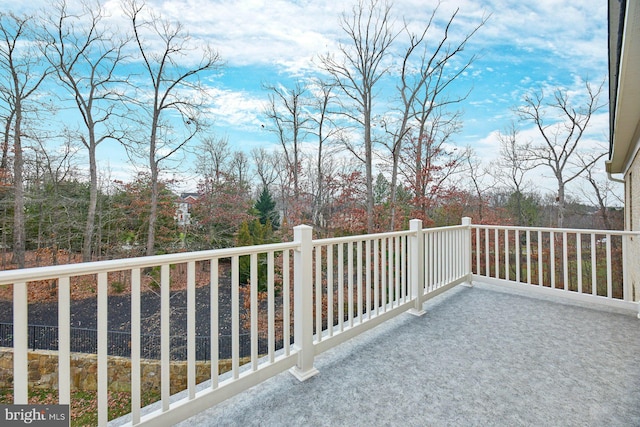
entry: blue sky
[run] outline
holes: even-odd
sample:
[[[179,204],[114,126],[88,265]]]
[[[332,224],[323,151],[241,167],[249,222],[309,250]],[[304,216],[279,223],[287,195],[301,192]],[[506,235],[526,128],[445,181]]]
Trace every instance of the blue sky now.
[[[454,30],[461,35],[478,24],[483,16],[492,14],[487,23],[471,40],[463,55],[478,54],[478,58],[459,84],[461,92],[473,86],[473,91],[461,107],[464,111],[462,131],[454,138],[457,145],[473,147],[479,157],[488,162],[498,151],[497,132],[505,129],[514,118],[512,111],[527,91],[561,86],[571,92],[583,86],[583,79],[601,83],[607,72],[607,2],[600,0],[569,2],[565,0],[539,0],[530,2],[518,0],[442,0],[437,17],[447,19],[456,8],[460,9]],[[210,42],[219,52],[226,65],[221,74],[209,82],[215,97],[211,110],[217,136],[227,136],[233,146],[248,150],[254,146],[276,144],[274,137],[260,127],[264,120],[261,115],[267,95],[261,83],[291,86],[296,78],[305,78],[317,72],[317,56],[334,50],[342,36],[339,21],[340,14],[351,7],[352,1],[282,0],[146,0],[149,6],[167,18],[180,20],[194,37]],[[395,0],[393,7],[397,18],[407,17],[411,25],[421,26],[438,2],[430,0]],[[588,143],[602,142],[605,146],[608,133],[607,111],[606,107],[594,119]],[[0,0],[1,10],[30,11],[45,7],[50,1],[32,0],[26,5],[16,5],[15,0]],[[102,161],[113,166],[124,161],[123,157],[103,148]],[[104,2],[116,21],[121,18],[119,1]],[[525,129],[523,135],[536,136]]]

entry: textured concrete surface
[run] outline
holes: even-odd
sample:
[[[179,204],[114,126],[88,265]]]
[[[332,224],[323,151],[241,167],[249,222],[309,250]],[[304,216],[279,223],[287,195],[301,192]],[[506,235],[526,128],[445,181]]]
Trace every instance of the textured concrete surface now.
[[[405,314],[317,357],[318,375],[300,384],[289,372],[281,374],[183,422],[180,426],[640,426],[640,321],[635,316],[597,309],[589,306],[533,297],[487,285],[477,285],[471,288],[460,286],[426,303],[427,314],[420,318]]]

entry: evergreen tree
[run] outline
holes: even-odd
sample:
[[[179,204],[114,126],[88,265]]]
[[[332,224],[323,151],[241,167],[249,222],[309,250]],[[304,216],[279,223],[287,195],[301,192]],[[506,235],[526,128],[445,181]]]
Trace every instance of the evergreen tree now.
[[[249,246],[265,244],[274,242],[272,226],[268,219],[266,224],[262,224],[258,218],[250,222],[245,221],[240,225],[237,237],[237,246]],[[260,253],[258,256],[258,268],[257,272],[258,282],[258,291],[267,291],[267,257],[265,253]],[[251,265],[249,256],[239,256],[239,275],[240,283],[249,283],[251,275]]]
[[[258,216],[261,224],[265,225],[269,222],[273,230],[277,230],[279,227],[279,215],[275,208],[276,204],[267,188],[268,187],[264,187],[258,199],[255,204],[254,208],[258,211]]]

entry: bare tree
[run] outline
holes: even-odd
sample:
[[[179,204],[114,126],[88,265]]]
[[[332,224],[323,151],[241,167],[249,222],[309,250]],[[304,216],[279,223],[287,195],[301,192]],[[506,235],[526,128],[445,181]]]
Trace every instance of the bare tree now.
[[[340,131],[331,118],[331,107],[335,101],[335,97],[333,93],[335,88],[332,84],[321,81],[317,81],[313,88],[315,92],[310,103],[310,107],[312,110],[311,119],[314,124],[310,132],[316,136],[317,142],[317,155],[315,165],[313,192],[313,206],[312,213],[313,221],[315,225],[324,227],[321,217],[325,196],[325,181],[327,170],[330,166],[330,158],[331,154],[328,149],[327,145]]]
[[[616,228],[610,214],[613,203],[617,202],[621,206],[625,202],[615,194],[614,187],[615,183],[608,179],[598,179],[598,175],[594,169],[600,159],[608,152],[604,147],[598,147],[601,149],[578,154],[579,164],[585,167],[583,177],[591,191],[583,188],[582,191],[583,196],[594,206],[598,207],[604,228],[610,230]]]
[[[308,130],[309,114],[305,111],[307,90],[305,86],[298,82],[293,88],[288,89],[282,86],[265,85],[265,89],[269,91],[269,101],[264,112],[271,124],[266,128],[276,134],[282,147],[293,187],[294,201],[298,202],[300,195],[300,179],[302,143]]]
[[[351,14],[343,13],[340,24],[349,42],[339,44],[340,57],[338,58],[330,54],[324,55],[320,59],[322,66],[332,77],[336,85],[352,104],[354,108],[344,108],[342,113],[362,128],[362,143],[354,145],[350,143],[346,147],[365,165],[367,225],[368,232],[372,232],[374,228],[373,161],[373,148],[372,128],[373,104],[380,79],[387,73],[389,66],[385,61],[389,53],[389,48],[399,33],[393,29],[390,3],[382,3],[378,0],[360,0],[353,8]]]
[[[409,43],[402,60],[399,84],[397,86],[400,102],[398,118],[391,124],[386,118],[383,124],[384,129],[392,138],[385,144],[391,153],[392,166],[390,195],[391,207],[391,218],[390,229],[394,230],[398,171],[402,149],[402,145],[412,127],[419,130],[418,135],[422,135],[427,132],[434,136],[436,130],[427,128],[439,121],[430,121],[432,114],[450,105],[460,103],[466,99],[468,93],[461,96],[451,97],[445,96],[446,89],[466,71],[476,59],[475,54],[456,67],[448,67],[454,58],[460,55],[471,38],[486,22],[486,17],[465,36],[454,42],[450,41],[451,29],[459,10],[452,14],[444,27],[442,34],[431,49],[427,44],[438,9],[436,6],[422,32],[418,34],[410,32],[409,26],[405,25]],[[421,157],[422,145],[418,145],[416,154]]]
[[[524,220],[522,203],[525,189],[528,185],[526,179],[526,175],[534,166],[529,156],[532,147],[528,141],[521,141],[519,135],[519,130],[513,122],[504,132],[499,134],[498,138],[500,142],[500,156],[494,169],[494,178],[501,183],[516,197],[517,225],[525,225]]]
[[[492,189],[492,185],[486,182],[486,178],[490,175],[488,170],[482,166],[482,163],[476,155],[471,147],[466,147],[467,154],[465,155],[466,165],[465,169],[472,186],[472,190],[476,197],[477,201],[476,200],[477,217],[473,217],[478,223],[482,223],[485,217],[485,208],[487,205],[486,201],[489,193]]]
[[[261,188],[269,188],[277,179],[279,171],[281,158],[278,153],[268,151],[263,147],[259,147],[252,149],[251,154],[256,173],[260,180]]]
[[[80,181],[75,173],[78,169],[78,165],[75,159],[78,149],[73,146],[74,135],[66,133],[64,144],[54,150],[47,146],[48,138],[44,136],[34,135],[35,143],[30,149],[28,154],[24,158],[25,169],[24,174],[27,211],[36,213],[35,217],[27,218],[30,223],[37,224],[34,244],[39,249],[47,248],[51,250],[51,259],[45,262],[55,264],[59,264],[58,250],[62,248],[66,249],[69,256],[77,249],[82,236],[81,231],[87,204],[85,183]],[[41,253],[36,255],[36,265],[39,265]]]
[[[429,211],[434,205],[435,200],[441,196],[448,180],[464,166],[468,151],[460,149],[451,143],[451,137],[459,130],[459,112],[447,113],[443,108],[429,111],[429,126],[420,126],[408,135],[407,140],[403,143],[400,161],[403,165],[399,172],[403,175],[413,194],[414,209],[425,219],[429,216]]]
[[[242,151],[235,151],[232,156],[230,163],[230,174],[235,180],[241,188],[239,190],[245,190],[248,186],[249,182],[248,181],[249,169],[248,156]]]
[[[200,144],[196,156],[196,171],[206,179],[211,181],[218,185],[228,170],[231,157],[231,153],[229,145],[228,139],[224,138],[215,139],[210,137],[205,137]]]
[[[13,173],[14,207],[13,241],[14,261],[21,269],[25,264],[25,244],[26,240],[23,171],[24,167],[23,154],[23,123],[25,119],[24,114],[28,109],[26,105],[29,98],[34,95],[50,71],[42,66],[35,45],[36,32],[33,25],[33,17],[0,13],[0,76],[0,93],[10,112],[8,117],[13,119]],[[11,119],[5,121],[5,131],[10,132]]]
[[[117,69],[124,58],[123,49],[128,41],[126,37],[120,37],[121,32],[107,30],[104,26],[105,11],[99,2],[82,2],[80,14],[69,12],[66,0],[62,0],[55,5],[55,14],[49,19],[45,28],[46,38],[42,51],[55,72],[61,85],[71,96],[82,119],[85,131],[80,131],[79,138],[88,153],[90,181],[89,203],[84,231],[82,251],[83,261],[90,261],[92,254],[98,193],[98,169],[96,157],[96,151],[99,144],[108,139],[121,140],[120,132],[115,130],[110,121],[118,115],[117,108],[122,99],[120,86],[125,84],[127,78],[119,76]]]
[[[217,52],[207,44],[195,47],[188,33],[180,23],[172,23],[152,13],[148,20],[143,17],[144,3],[137,0],[127,0],[125,7],[125,11],[131,21],[134,40],[141,58],[142,67],[150,85],[150,93],[143,97],[146,112],[149,116],[142,122],[147,124],[148,140],[139,146],[140,152],[147,155],[151,181],[151,195],[146,254],[152,255],[154,250],[159,191],[158,182],[161,166],[182,150],[202,128],[203,122],[200,116],[204,100],[205,92],[198,78],[203,74],[221,67],[221,60]],[[195,50],[199,52],[195,64],[190,67],[186,65],[190,60],[188,54]]]
[[[548,167],[552,172],[557,184],[557,193],[558,211],[557,226],[562,227],[564,222],[566,198],[566,185],[578,177],[598,159],[594,159],[590,164],[580,164],[576,155],[580,151],[579,146],[593,115],[603,107],[599,102],[599,97],[604,86],[604,82],[595,87],[587,81],[585,84],[584,99],[579,105],[575,106],[566,89],[558,88],[554,90],[551,99],[547,101],[543,90],[526,95],[524,99],[524,105],[517,108],[516,112],[523,121],[532,123],[538,131],[542,141],[532,145],[531,155],[536,165]]]

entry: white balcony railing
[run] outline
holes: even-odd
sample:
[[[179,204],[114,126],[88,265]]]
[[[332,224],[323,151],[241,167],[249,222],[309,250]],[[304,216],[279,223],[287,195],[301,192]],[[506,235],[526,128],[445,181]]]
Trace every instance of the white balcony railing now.
[[[627,277],[627,270],[629,263],[627,247],[629,238],[640,233],[605,230],[534,228],[480,225],[474,225],[472,235],[473,259],[473,279],[509,286],[535,285],[526,289],[579,300],[596,301],[600,303],[625,309],[635,309],[630,281]]]
[[[277,244],[0,272],[0,285],[13,285],[14,341],[14,403],[27,404],[29,382],[27,329],[28,287],[34,282],[45,280],[57,283],[59,339],[59,403],[68,404],[71,398],[70,373],[70,289],[73,282],[90,274],[97,282],[98,373],[97,377],[98,423],[105,426],[108,421],[108,313],[110,279],[115,273],[128,275],[131,285],[131,425],[171,425],[288,369],[301,380],[314,376],[314,356],[406,310],[419,316],[426,300],[461,283],[481,280],[540,289],[636,308],[624,278],[625,233],[608,231],[533,229],[472,225],[470,219],[464,218],[461,226],[424,229],[420,220],[412,220],[408,231],[317,240],[312,240],[312,229],[307,226],[294,227],[294,242]],[[141,303],[145,281],[152,275],[158,281],[160,294],[161,374],[160,403],[152,408],[141,408]],[[183,394],[171,396],[171,366],[170,325],[172,312],[171,283],[182,271],[187,280],[187,388]],[[206,285],[210,290],[208,323],[211,339],[211,371],[206,385],[196,385],[196,326],[199,321],[196,310],[197,271],[209,271]],[[231,371],[223,376],[219,373],[218,339],[222,312],[229,318],[232,340]],[[250,358],[241,358],[239,336],[244,329],[251,335]],[[229,282],[229,300],[221,295],[222,284]],[[267,339],[266,351],[259,351],[259,341]],[[240,283],[246,275],[249,285]]]

